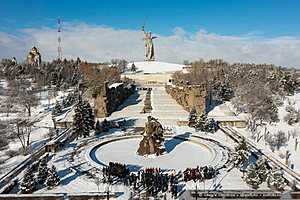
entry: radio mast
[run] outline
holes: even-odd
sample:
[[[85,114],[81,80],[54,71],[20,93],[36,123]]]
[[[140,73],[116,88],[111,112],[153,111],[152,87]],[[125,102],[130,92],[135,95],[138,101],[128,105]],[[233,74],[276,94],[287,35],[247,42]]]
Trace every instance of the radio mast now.
[[[57,49],[58,53],[58,60],[61,60],[62,62],[62,54],[61,39],[61,20],[59,17],[57,20],[57,31],[58,47]]]

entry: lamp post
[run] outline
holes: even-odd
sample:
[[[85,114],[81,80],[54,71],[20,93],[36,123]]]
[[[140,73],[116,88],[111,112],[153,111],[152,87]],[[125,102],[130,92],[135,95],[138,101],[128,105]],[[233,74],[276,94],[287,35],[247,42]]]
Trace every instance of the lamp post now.
[[[110,183],[108,183],[106,187],[106,194],[107,200],[109,200],[109,191]]]

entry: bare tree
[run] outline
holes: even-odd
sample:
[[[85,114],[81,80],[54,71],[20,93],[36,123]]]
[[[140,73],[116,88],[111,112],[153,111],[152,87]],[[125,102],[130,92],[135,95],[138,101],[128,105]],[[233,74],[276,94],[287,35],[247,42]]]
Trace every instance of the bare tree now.
[[[277,151],[278,150],[283,146],[287,144],[288,138],[285,132],[281,131],[279,131],[273,134],[269,134],[267,137],[266,135],[266,141],[269,145],[272,151],[274,151],[276,147]]]

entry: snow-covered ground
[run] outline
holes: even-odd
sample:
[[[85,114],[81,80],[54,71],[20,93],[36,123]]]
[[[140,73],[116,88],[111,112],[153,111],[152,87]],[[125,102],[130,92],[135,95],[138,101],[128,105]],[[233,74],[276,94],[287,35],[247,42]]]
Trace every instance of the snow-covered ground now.
[[[140,62],[134,62],[135,67],[136,65],[137,71],[137,72],[150,73],[166,73],[178,71],[182,70],[185,65],[179,64],[170,63],[153,61],[144,61]],[[130,68],[131,68],[132,64],[132,62],[130,63],[128,63],[127,67]]]
[[[204,166],[208,165],[213,166],[222,166],[226,161],[228,157],[226,156],[228,152],[216,145],[216,144],[206,140],[195,138],[190,138],[189,142],[178,138],[169,138],[165,140],[164,144],[166,151],[166,153],[160,156],[152,156],[146,157],[137,155],[137,151],[141,138],[128,138],[123,140],[114,141],[99,147],[95,147],[91,149],[92,151],[88,151],[87,157],[91,157],[87,160],[97,164],[94,165],[97,167],[102,167],[105,163],[107,166],[109,162],[113,162],[126,163],[131,171],[136,171],[142,168],[148,167],[151,168],[160,168],[163,170],[169,170],[173,169],[177,171],[182,171],[188,168],[192,168],[196,166]],[[179,135],[187,139],[191,134],[190,131]],[[189,157],[184,156],[188,153]]]
[[[53,127],[52,115],[51,114],[51,109],[54,105],[56,101],[61,101],[63,97],[69,93],[67,92],[58,92],[56,97],[50,96],[47,91],[46,91],[35,94],[38,96],[39,100],[38,106],[32,108],[31,113],[31,117],[29,117],[30,121],[37,121],[33,125],[31,129],[30,138],[30,149],[34,150],[39,148],[47,142],[49,137],[48,132],[49,134],[49,128]],[[27,156],[22,155],[19,150],[23,147],[20,141],[17,137],[9,141],[9,144],[7,149],[0,151],[0,159],[4,162],[0,164],[0,178],[4,174],[27,158]],[[0,113],[0,120],[7,121],[11,120],[18,117],[28,118],[26,113],[21,106],[17,106],[17,113],[10,113],[8,117],[6,113]],[[5,80],[1,80],[0,83],[3,88],[9,90],[7,82]],[[10,158],[6,155],[11,151],[15,151],[15,155]],[[6,96],[2,96],[0,97],[6,98]]]
[[[287,150],[290,155],[287,163],[290,168],[294,164],[294,171],[300,174],[300,150],[299,143],[297,149],[295,148],[296,140],[300,141],[300,124],[298,123],[291,125],[288,124],[284,119],[287,113],[286,108],[289,104],[288,102],[292,102],[293,107],[297,110],[300,110],[300,93],[296,93],[295,95],[286,97],[283,105],[278,108],[278,112],[279,122],[268,124],[264,126],[258,127],[257,134],[253,136],[248,129],[236,129],[241,133],[255,142],[263,149],[267,151],[278,159],[282,161],[282,163],[286,163],[286,158]],[[266,133],[271,135],[276,133],[279,131],[283,131],[286,135],[288,139],[287,145],[282,146],[279,150],[275,149],[273,153],[268,143],[264,139],[263,135]]]
[[[49,190],[44,188],[36,192],[40,193],[63,192],[75,193],[78,192],[94,192],[98,191],[97,185],[94,179],[83,174],[82,171],[92,171],[96,169],[86,158],[87,153],[92,146],[96,145],[105,138],[112,138],[127,135],[130,130],[124,131],[114,129],[105,135],[88,138],[82,138],[67,145],[63,150],[56,153],[51,160],[49,165],[55,165],[61,178],[61,182],[60,186]],[[134,139],[129,142],[125,140],[107,144],[97,150],[97,158],[105,163],[113,161],[144,167],[156,165],[165,168],[181,170],[188,166],[193,167],[205,165],[210,163],[213,154],[207,149],[203,148],[189,142],[176,142],[168,158],[159,157],[146,159],[142,157],[138,157],[135,153],[138,147],[139,140]],[[232,148],[237,144],[221,131],[218,131],[214,134],[209,134],[198,132],[191,128],[183,126],[179,127],[176,123],[177,120],[187,118],[188,113],[181,108],[173,99],[166,94],[163,88],[154,88],[153,91],[152,105],[154,109],[152,115],[156,117],[166,126],[171,125],[174,135],[181,135],[185,133],[190,133],[187,137],[196,136],[212,139],[229,148]],[[227,169],[222,169],[219,175],[214,179],[199,183],[189,181],[183,189],[195,189],[196,185],[198,189],[212,189],[214,183],[220,183],[223,189],[251,189],[242,179],[242,174],[237,168],[227,172]],[[145,91],[141,91],[133,95],[120,107],[119,111],[114,112],[109,118],[112,119],[135,119],[134,126],[144,126],[147,114],[140,113],[143,107],[143,100],[145,97]],[[111,186],[110,190],[122,194],[118,199],[129,199],[130,189],[121,184],[115,184]],[[73,151],[78,148],[74,162],[68,161]],[[99,186],[99,192],[105,192],[107,185],[101,183]],[[267,184],[262,184],[259,189],[268,189]],[[101,172],[97,176],[102,177]]]

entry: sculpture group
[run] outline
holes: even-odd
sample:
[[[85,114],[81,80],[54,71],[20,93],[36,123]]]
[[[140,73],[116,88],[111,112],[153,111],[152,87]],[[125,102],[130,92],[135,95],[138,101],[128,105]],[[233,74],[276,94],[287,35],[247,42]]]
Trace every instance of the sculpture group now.
[[[163,142],[164,142],[163,133],[163,129],[162,125],[158,122],[158,120],[150,116],[148,116],[147,121],[145,124],[145,126],[143,134],[143,138],[140,143],[137,152],[137,154],[143,156],[152,155],[156,155],[156,156],[164,154],[166,150],[165,149]]]

